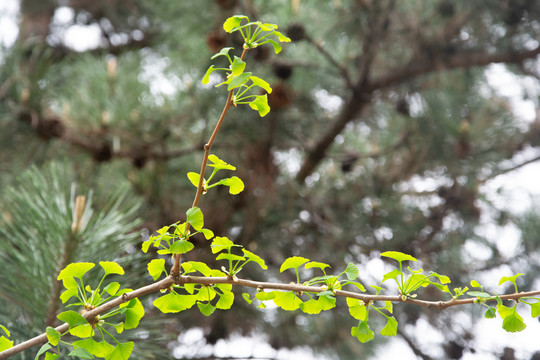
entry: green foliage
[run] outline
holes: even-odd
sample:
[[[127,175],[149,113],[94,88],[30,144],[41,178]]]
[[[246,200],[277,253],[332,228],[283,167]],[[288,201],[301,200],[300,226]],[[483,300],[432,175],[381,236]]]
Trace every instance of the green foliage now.
[[[211,188],[215,187],[219,185],[223,185],[229,187],[229,193],[235,195],[236,195],[243,191],[244,187],[244,184],[241,179],[235,176],[228,178],[222,179],[214,183],[210,183],[216,174],[221,170],[236,170],[236,168],[220,159],[216,155],[212,154],[207,158],[211,163],[207,166],[215,168],[211,174],[208,179],[204,179],[202,184],[203,188],[203,194],[207,192]],[[200,174],[193,172],[188,172],[187,176],[190,181],[195,187],[199,187]]]
[[[171,286],[166,293],[153,301],[153,305],[164,313],[177,313],[191,308],[195,305],[204,316],[211,316],[217,309],[224,310],[230,309],[234,302],[233,285],[239,281],[237,274],[250,262],[257,263],[264,271],[268,268],[262,258],[226,237],[215,236],[212,230],[204,228],[205,220],[200,208],[195,205],[186,211],[185,221],[163,227],[141,244],[144,254],[153,246],[159,255],[170,255],[178,262],[179,256],[195,249],[190,237],[199,233],[211,241],[210,247],[217,260],[228,263],[220,270],[213,269],[203,262],[188,261],[181,264],[183,275],[194,281]],[[361,273],[356,265],[349,263],[343,271],[336,275],[326,274],[330,265],[300,256],[294,256],[285,260],[280,268],[280,272],[293,269],[296,277],[295,291],[267,291],[263,282],[253,299],[246,292],[242,296],[249,304],[258,299],[260,307],[265,307],[264,302],[270,301],[285,311],[300,311],[312,315],[335,308],[338,294],[345,296],[350,316],[359,322],[351,328],[351,335],[363,343],[371,341],[376,336],[369,323],[370,313],[386,321],[380,332],[381,336],[396,336],[398,323],[393,314],[393,304],[385,300],[383,306],[377,306],[374,301],[357,299],[359,294],[344,293],[343,289],[348,285],[356,291],[366,292],[364,285],[357,281]],[[62,334],[50,326],[46,328],[48,343],[39,350],[36,358],[43,354],[47,360],[60,357],[52,347],[64,347],[71,350],[67,356],[90,359],[95,356],[107,359],[128,359],[133,351],[134,342],[120,342],[111,333],[113,328],[118,335],[124,330],[137,328],[145,310],[139,299],[132,299],[121,306],[87,321],[79,312],[70,310],[59,313],[57,318],[69,325],[69,332]],[[380,255],[397,261],[400,266],[386,273],[381,281],[394,280],[400,295],[398,302],[412,302],[421,288],[433,286],[452,297],[449,303],[467,295],[477,304],[488,307],[485,318],[495,318],[497,311],[503,320],[502,328],[510,332],[522,331],[526,326],[518,311],[518,301],[530,306],[532,317],[540,316],[540,303],[538,298],[515,298],[513,307],[505,306],[499,296],[489,294],[475,279],[470,283],[473,288],[480,288],[480,291],[468,291],[468,287],[449,289],[450,278],[445,275],[402,267],[405,261],[418,261],[413,256],[395,251],[387,251]],[[129,291],[115,281],[103,284],[108,275],[124,275],[124,270],[117,262],[101,261],[99,265],[104,274],[95,289],[83,281],[95,266],[93,262],[75,262],[68,265],[57,275],[66,290],[59,296],[63,303],[71,302],[68,306],[81,306],[83,314]],[[226,72],[223,81],[215,86],[227,85],[233,105],[247,104],[262,117],[269,113],[268,95],[273,89],[267,81],[246,71],[245,52],[240,57],[232,54],[233,48],[225,47],[210,59],[228,61],[229,68],[220,68],[210,65],[202,80],[203,84],[209,84],[215,71]],[[251,21],[246,16],[238,15],[227,19],[223,26],[225,32],[238,32],[244,40],[244,50],[249,50],[264,44],[272,45],[276,54],[282,50],[280,42],[289,42],[289,38],[277,31],[277,25]],[[204,194],[218,185],[227,186],[230,194],[237,195],[245,189],[245,183],[236,176],[215,180],[216,174],[222,170],[237,170],[232,166],[211,153],[207,159],[214,172],[207,178],[203,177],[204,167],[200,174],[193,172],[187,174],[188,180]],[[147,263],[146,269],[154,281],[167,274],[163,257]],[[77,225],[72,225],[72,235],[76,237],[85,231],[88,218]],[[499,285],[511,282],[518,293],[516,280],[521,274],[501,278]],[[317,271],[323,274],[301,282],[302,265],[308,274]],[[371,210],[370,226],[376,230],[377,210],[375,204]],[[335,195],[334,186],[347,187],[347,180],[340,176],[330,189]],[[208,283],[206,278],[228,277],[229,283]],[[12,342],[3,335],[0,339],[0,350],[11,346]],[[346,71],[333,61],[331,54],[325,53],[335,69],[348,76]],[[108,126],[108,111],[93,117],[103,119],[103,129]],[[71,343],[61,340],[67,333],[80,339]],[[116,316],[122,317],[123,321],[111,324],[108,319]],[[387,289],[371,284],[377,295]],[[496,308],[485,303],[494,300],[498,302]],[[383,137],[380,142],[384,144],[393,136]],[[0,327],[9,338],[10,334],[4,326]],[[373,176],[377,185],[376,173],[368,169]],[[373,121],[381,125],[386,121]],[[131,97],[138,101],[142,96]],[[27,246],[33,252],[34,246]],[[396,125],[404,127],[403,122]]]
[[[254,253],[244,249],[241,245],[235,244],[226,237],[215,237],[211,245],[211,249],[214,254],[220,253],[216,258],[216,260],[228,260],[228,269],[222,268],[222,270],[228,275],[233,277],[241,271],[247,263],[254,262],[260,266],[264,270],[268,269],[263,259]],[[234,248],[240,248],[243,254],[244,255],[237,255],[232,253]]]
[[[164,313],[177,313],[191,308],[196,304],[200,312],[206,316],[210,316],[216,309],[225,310],[230,309],[234,301],[234,297],[231,284],[214,284],[210,286],[191,284],[185,284],[181,286],[176,285],[169,289],[168,293],[159,297],[152,302],[154,306]],[[218,270],[212,270],[206,264],[198,262],[186,262],[181,265],[184,270],[184,274],[188,274],[198,272],[207,277],[220,277],[225,276],[225,273]]]
[[[13,346],[13,341],[11,341],[8,339],[11,335],[8,329],[4,326],[0,324],[0,328],[4,334],[3,333],[1,337],[0,335],[0,352],[10,348]]]
[[[392,279],[394,280],[400,293],[405,300],[408,297],[416,297],[412,293],[421,287],[426,287],[430,285],[435,286],[444,292],[450,293],[449,287],[445,285],[450,283],[450,279],[446,276],[431,271],[428,275],[423,274],[423,269],[413,270],[409,267],[407,267],[411,275],[404,274],[402,262],[405,261],[417,261],[414,257],[397,251],[388,251],[381,254],[382,256],[394,259],[399,262],[399,269],[395,269],[385,274],[383,278],[382,282]],[[434,277],[438,282],[432,280]]]
[[[192,250],[194,246],[189,240],[190,237],[200,233],[204,235],[206,239],[211,239],[214,235],[211,230],[203,228],[204,224],[204,215],[198,207],[188,209],[186,213],[186,222],[177,222],[168,226],[163,227],[157,231],[157,235],[151,235],[142,245],[143,252],[147,252],[151,245],[158,249],[158,254],[164,255],[169,254],[173,255],[178,254],[184,254]],[[192,233],[187,226],[191,226],[196,231]]]
[[[107,328],[112,328],[118,333],[122,333],[124,329],[135,329],[139,324],[140,320],[144,315],[144,309],[139,299],[135,298],[121,304],[118,308],[96,316],[90,322],[78,312],[70,310],[59,313],[57,317],[60,321],[67,323],[70,327],[64,334],[51,327],[47,327],[46,332],[48,343],[41,347],[36,355],[36,359],[45,353],[45,358],[56,358],[61,352],[59,345],[72,350],[66,356],[87,359],[92,359],[96,356],[108,359],[128,359],[133,349],[134,343],[130,342],[121,343]],[[111,282],[102,289],[103,282],[109,275],[124,275],[124,270],[118,263],[109,261],[101,261],[99,264],[103,272],[102,276],[96,288],[92,289],[90,285],[85,285],[84,277],[96,265],[92,263],[71,263],[59,272],[58,279],[62,281],[66,290],[61,295],[62,302],[65,303],[75,298],[67,307],[80,307],[82,314],[132,290],[130,289],[120,289],[120,285],[116,282]],[[68,334],[80,338],[72,343],[62,340],[62,336]],[[111,318],[121,316],[125,319],[117,323],[110,323]],[[100,341],[95,341],[93,337],[99,335]],[[112,340],[115,345],[107,342],[106,338]],[[56,348],[56,352],[51,352]]]
[[[273,90],[268,82],[254,75],[250,72],[244,72],[246,65],[245,61],[241,58],[235,55],[233,60],[229,52],[234,49],[230,47],[225,47],[211,58],[225,57],[230,64],[229,68],[217,68],[212,65],[209,67],[202,80],[202,84],[208,84],[212,73],[217,70],[224,71],[227,73],[227,79],[215,86],[227,85],[227,91],[234,91],[232,98],[234,106],[241,104],[249,104],[250,107],[258,112],[261,118],[270,112],[267,94],[261,95],[254,94],[256,88],[259,88],[270,94]],[[272,45],[276,54],[280,52],[282,48],[279,42],[290,42],[290,39],[277,31],[277,25],[271,24],[264,24],[260,22],[249,22],[249,17],[236,15],[227,19],[223,26],[224,30],[230,33],[235,32],[239,32],[244,40],[244,49],[253,49],[257,47],[268,43]],[[246,24],[240,25],[246,19]],[[272,38],[275,37],[277,41]]]

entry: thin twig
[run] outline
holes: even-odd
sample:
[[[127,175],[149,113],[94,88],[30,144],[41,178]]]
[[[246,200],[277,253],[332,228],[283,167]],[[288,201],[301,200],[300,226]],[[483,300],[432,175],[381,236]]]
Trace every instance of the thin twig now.
[[[479,181],[479,184],[482,184],[494,178],[499,176],[516,170],[522,167],[538,161],[540,161],[540,156],[536,157],[528,160],[521,163],[515,165],[509,168],[498,171],[483,179]]]
[[[193,202],[192,207],[197,207],[204,190],[204,176],[210,151],[227,113],[230,108],[233,104],[233,100],[234,90],[230,90],[225,105],[208,142],[204,146],[204,154],[199,175],[199,180],[196,194]],[[180,272],[181,253],[174,256],[174,264],[171,270],[171,276],[177,277]],[[250,48],[244,48],[241,56],[241,60],[244,60]],[[186,226],[186,232],[189,231],[189,222]]]

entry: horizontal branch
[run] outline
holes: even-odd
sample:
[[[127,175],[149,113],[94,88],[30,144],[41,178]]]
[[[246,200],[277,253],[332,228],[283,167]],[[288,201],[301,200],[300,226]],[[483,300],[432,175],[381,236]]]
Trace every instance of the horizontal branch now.
[[[204,285],[223,284],[229,284],[260,289],[291,291],[299,293],[303,292],[318,293],[329,290],[325,287],[313,286],[309,286],[293,283],[286,284],[280,283],[263,282],[241,279],[232,279],[229,277],[210,277],[180,276],[177,284],[191,283]],[[378,301],[403,302],[430,308],[436,308],[442,310],[454,306],[472,304],[478,301],[477,297],[462,299],[453,299],[445,301],[434,301],[424,300],[407,297],[404,298],[400,295],[376,295],[340,290],[335,290],[334,293],[337,296],[352,298],[364,301],[366,303]],[[527,297],[540,296],[540,290],[535,291],[508,294],[498,296],[502,300],[517,300]],[[488,301],[496,301],[495,297],[485,300]]]
[[[519,52],[510,50],[505,52],[489,53],[482,51],[458,52],[452,55],[443,56],[432,59],[425,57],[423,59],[413,58],[408,64],[403,67],[388,71],[388,74],[372,80],[368,86],[368,92],[372,92],[376,90],[399,84],[418,76],[436,71],[448,70],[460,68],[464,69],[497,63],[518,64],[525,60],[537,57],[540,53],[540,46],[533,49]]]
[[[164,279],[125,294],[83,314],[84,318],[90,321],[97,316],[106,312],[132,299],[137,298],[169,288],[174,284],[180,285],[188,283],[210,286],[216,284],[228,284],[264,290],[275,290],[290,291],[298,293],[318,293],[329,290],[325,287],[310,286],[294,283],[287,284],[283,283],[264,282],[225,277],[178,276],[176,281],[171,275]],[[374,295],[336,289],[333,293],[337,296],[361,300],[368,304],[377,301],[388,301],[396,303],[403,302],[425,307],[443,310],[449,307],[476,303],[479,298],[454,299],[443,301],[433,301],[417,299],[398,295]],[[0,360],[5,359],[35,346],[41,345],[47,342],[47,334],[41,334],[0,353]],[[502,295],[498,296],[502,300],[512,300],[517,301],[522,298],[540,296],[540,290],[524,292]],[[69,324],[65,323],[55,328],[59,333],[65,333],[69,328]],[[482,301],[496,301],[495,296]]]
[[[171,277],[167,277],[167,278],[122,295],[90,311],[84,313],[83,316],[85,319],[90,320],[103,313],[116,307],[123,303],[135,298],[160,291],[169,287],[175,282]],[[0,360],[9,358],[9,357],[35,346],[42,345],[48,341],[45,333],[44,333],[14,346],[0,353]],[[58,332],[65,333],[69,328],[69,324],[65,323],[55,328]]]

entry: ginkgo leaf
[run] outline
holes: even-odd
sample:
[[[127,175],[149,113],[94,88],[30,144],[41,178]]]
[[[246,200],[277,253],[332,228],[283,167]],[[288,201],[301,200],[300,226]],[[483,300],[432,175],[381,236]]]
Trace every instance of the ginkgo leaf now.
[[[252,261],[258,264],[261,268],[265,270],[268,269],[267,265],[266,265],[264,260],[257,255],[245,249],[242,249],[243,252],[245,257],[250,261]]]
[[[234,195],[238,194],[244,190],[244,185],[243,181],[239,178],[235,176],[229,178],[223,179],[218,182],[218,184],[228,186],[229,188],[229,193],[233,195]]]
[[[105,275],[114,274],[118,274],[122,275],[125,273],[124,270],[118,263],[109,261],[100,261],[99,263],[102,268],[104,269],[105,273]]]
[[[153,259],[147,264],[147,268],[150,275],[155,280],[156,280],[160,277],[163,272],[166,272],[165,267],[165,259]]]
[[[260,95],[256,97],[253,101],[249,103],[249,105],[252,109],[257,110],[260,116],[263,117],[270,112],[270,106],[268,105],[268,101],[267,94],[263,94],[265,95]]]
[[[231,17],[230,17],[224,22],[223,27],[224,30],[229,33],[233,31],[235,28],[239,27],[241,23],[244,19],[248,21],[249,23],[249,18],[246,16],[239,15],[235,15]]]
[[[302,257],[297,256],[293,256],[286,259],[283,263],[280,268],[280,272],[282,272],[286,270],[291,268],[296,269],[302,265],[310,261],[309,259]]]
[[[253,83],[255,85],[260,87],[266,91],[267,93],[271,93],[272,91],[272,89],[269,83],[264,80],[260,78],[255,76],[251,76],[250,79]]]
[[[88,324],[88,321],[79,313],[75,311],[70,310],[59,313],[57,316],[58,319],[69,324],[69,328],[73,328],[80,325]]]
[[[212,253],[217,253],[223,250],[229,250],[231,247],[236,246],[233,242],[226,237],[222,237],[216,236],[213,240],[211,246]]]
[[[381,252],[381,256],[391,258],[399,262],[406,261],[416,261],[418,260],[410,255],[401,252],[395,251],[387,251],[382,253]]]
[[[373,332],[366,321],[364,321],[360,323],[358,327],[353,327],[351,330],[351,335],[357,338],[361,343],[365,343],[370,341],[374,338],[374,334]]]
[[[83,262],[79,262],[75,263],[71,263],[66,266],[58,275],[57,280],[63,280],[67,278],[81,278],[84,274],[95,266],[95,263]]]
[[[213,154],[208,155],[208,159],[211,163],[207,165],[216,169],[222,170],[220,169],[232,170],[236,170],[236,167],[233,166],[222,160],[217,156]]]
[[[192,207],[186,211],[186,215],[187,217],[186,222],[188,222],[194,229],[198,231],[201,230],[204,225],[204,217],[202,212],[200,208],[196,207]]]
[[[382,336],[390,336],[388,337],[396,336],[397,332],[397,328],[398,324],[397,320],[393,317],[389,317],[388,316],[386,325],[381,330],[381,332],[380,332]]]

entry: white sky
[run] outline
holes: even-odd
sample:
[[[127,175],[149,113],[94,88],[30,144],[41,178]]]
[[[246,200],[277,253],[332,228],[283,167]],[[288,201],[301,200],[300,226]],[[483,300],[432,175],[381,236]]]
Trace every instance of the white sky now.
[[[500,176],[486,183],[481,190],[502,209],[506,209],[512,212],[521,212],[535,204],[540,205],[540,163],[536,162],[523,167],[511,173]],[[491,354],[494,350],[500,353],[506,345],[517,349],[517,359],[529,358],[534,351],[540,351],[540,342],[537,337],[540,332],[540,323],[524,315],[528,328],[519,334],[511,334],[502,330],[500,319],[479,321],[473,332],[477,335],[477,354],[465,354],[464,360],[496,360]],[[487,68],[486,72],[490,85],[498,95],[511,99],[514,113],[525,124],[535,120],[537,104],[532,99],[538,99],[540,86],[537,81],[531,78],[520,78],[510,73],[501,65],[492,65]],[[276,351],[266,344],[263,338],[247,338],[234,335],[229,342],[218,341],[214,355],[227,356],[241,356],[270,357],[284,360],[288,359],[305,360],[316,358],[309,349],[298,349],[294,351]],[[14,43],[18,32],[17,22],[18,0],[1,0],[0,5],[0,44],[9,47]],[[78,51],[96,47],[99,42],[99,28],[90,26],[71,26],[64,31],[63,36],[65,43]],[[374,359],[378,360],[395,359],[415,359],[414,355],[407,344],[399,338],[391,339],[388,346],[381,347]],[[510,229],[498,228],[487,222],[480,230],[495,237],[506,252],[511,253],[518,240],[519,233]],[[202,342],[202,333],[200,329],[194,328],[181,335],[182,341],[193,346],[175,350],[178,355],[196,355],[190,352]],[[437,344],[445,340],[439,338],[436,331],[430,331],[429,325],[420,323],[413,333],[422,334],[422,349],[430,354],[430,344]],[[68,24],[73,18],[73,12],[70,8],[62,7],[57,10],[54,20],[57,25]],[[382,261],[373,258],[367,265],[373,276],[381,277],[385,270]],[[540,152],[529,149],[518,156],[522,159],[538,156]],[[326,111],[333,114],[340,102],[336,100]],[[210,348],[201,347],[198,355],[211,355]],[[319,90],[315,95],[320,98],[328,95]],[[523,94],[527,94],[530,100],[523,100]],[[163,89],[167,93],[171,89]]]

